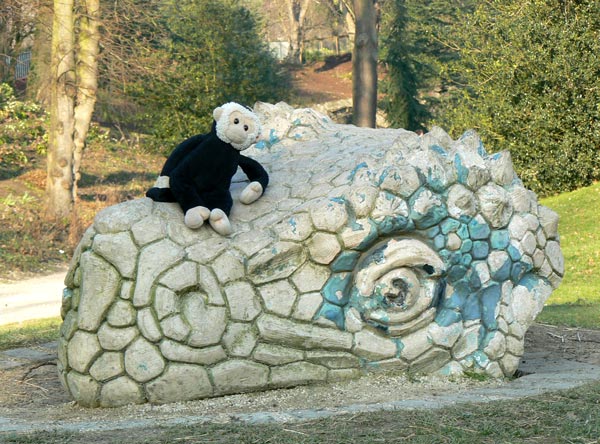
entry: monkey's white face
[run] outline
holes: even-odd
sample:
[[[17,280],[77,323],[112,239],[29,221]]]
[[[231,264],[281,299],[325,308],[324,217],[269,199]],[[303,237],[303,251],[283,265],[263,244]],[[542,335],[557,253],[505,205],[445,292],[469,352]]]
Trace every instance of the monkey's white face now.
[[[258,137],[256,129],[256,122],[250,118],[237,111],[233,111],[229,117],[229,124],[225,132],[231,142],[242,145],[246,143],[254,143]],[[254,140],[248,140],[254,137]]]
[[[214,110],[213,115],[217,124],[217,136],[226,143],[230,143],[235,149],[242,151],[257,141],[260,135],[260,123],[257,116],[249,110],[236,103],[228,103]]]

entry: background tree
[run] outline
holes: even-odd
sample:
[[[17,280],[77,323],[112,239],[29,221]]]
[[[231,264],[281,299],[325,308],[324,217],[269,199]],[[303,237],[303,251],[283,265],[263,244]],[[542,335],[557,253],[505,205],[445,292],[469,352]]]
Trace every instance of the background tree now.
[[[310,0],[286,0],[287,3],[289,22],[290,61],[294,63],[302,63],[303,59],[304,45],[305,23],[306,15],[310,5]]]
[[[408,10],[405,0],[388,0],[383,8],[382,19],[382,30],[380,38],[381,46],[381,57],[386,73],[382,86],[383,94],[382,106],[391,125],[411,130],[421,129],[423,121],[427,118],[427,111],[418,99],[420,83],[419,79],[420,71],[427,66],[420,62],[420,58],[416,56],[418,52],[414,35],[410,32]]]
[[[76,15],[74,0],[54,0],[54,9],[52,45],[50,124],[47,169],[47,214],[54,218],[66,218],[72,214],[77,195],[77,182],[82,153],[96,98],[97,75],[99,0],[87,0],[77,5],[82,14]]]
[[[116,2],[101,2],[101,13],[104,22],[101,28],[102,49],[99,60],[99,78],[98,100],[95,116],[103,124],[117,129],[125,138],[132,132],[149,130],[148,114],[141,103],[137,103],[132,92],[143,89],[147,79],[158,76],[173,62],[164,51],[159,52],[162,59],[155,55],[170,37],[161,8],[161,0],[120,0]],[[138,91],[140,96],[144,93]]]
[[[356,19],[354,13],[353,3],[352,0],[329,0],[325,3],[338,15],[343,19],[348,35],[352,37],[352,39],[355,34],[355,29]]]
[[[15,69],[19,63],[18,56],[26,49],[30,48],[32,44],[36,21],[37,11],[37,6],[36,2],[24,0],[3,0],[0,3],[0,82],[5,82],[14,86],[15,74]]]
[[[207,0],[200,2],[192,0],[170,0],[161,3],[159,26],[168,32],[146,55],[146,66],[151,67],[145,73],[140,70],[140,77],[126,87],[128,91],[146,111],[145,116],[146,129],[152,132],[161,147],[167,152],[171,150],[174,144],[189,136],[209,129],[212,121],[212,109],[230,100],[252,106],[255,101],[278,101],[287,99],[289,89],[286,76],[282,71],[258,33],[258,26],[253,14],[236,0]]]
[[[600,101],[600,3],[592,0],[517,0],[505,1],[488,0],[479,4],[474,13],[453,26],[448,45],[456,49],[458,57],[448,65],[446,76],[450,87],[447,99],[438,110],[437,122],[457,135],[471,127],[480,132],[489,149],[498,150],[510,149],[521,178],[528,186],[544,195],[587,185],[600,178],[600,115],[598,105]]]
[[[49,109],[51,97],[51,60],[52,40],[53,18],[53,0],[37,0],[36,17],[33,38],[34,43],[32,47],[31,63],[31,67],[27,81],[27,89],[26,94],[29,99],[34,100],[45,108]]]
[[[449,87],[448,65],[459,57],[458,49],[450,35],[453,23],[462,23],[474,9],[475,0],[386,0],[383,4],[382,11],[380,41],[380,57],[385,73],[381,82],[382,97],[381,105],[387,114],[387,120],[394,126],[413,130],[424,129],[433,115],[440,107],[440,98],[446,95]]]
[[[358,126],[375,127],[377,106],[377,72],[378,54],[377,17],[374,0],[354,0],[354,11],[356,22],[356,30],[353,54],[353,123]]]

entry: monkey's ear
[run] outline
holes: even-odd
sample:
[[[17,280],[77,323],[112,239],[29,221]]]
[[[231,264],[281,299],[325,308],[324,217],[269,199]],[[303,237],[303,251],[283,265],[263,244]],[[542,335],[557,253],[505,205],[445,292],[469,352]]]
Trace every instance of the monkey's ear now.
[[[223,109],[222,107],[218,107],[214,109],[213,113],[213,117],[215,121],[218,121],[222,115],[223,113]]]

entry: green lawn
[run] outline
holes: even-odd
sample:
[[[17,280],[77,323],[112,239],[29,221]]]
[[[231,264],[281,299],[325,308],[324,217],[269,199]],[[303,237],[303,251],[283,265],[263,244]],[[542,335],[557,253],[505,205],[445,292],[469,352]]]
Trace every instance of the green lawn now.
[[[8,324],[0,326],[0,350],[4,350],[36,344],[48,342],[58,339],[60,325],[62,321],[60,317],[27,321],[18,323]]]
[[[541,200],[541,204],[555,210],[560,216],[559,230],[562,250],[565,260],[565,275],[561,285],[551,296],[538,321],[566,325],[596,328],[600,327],[600,231],[597,226],[600,212],[600,182],[591,186]]]

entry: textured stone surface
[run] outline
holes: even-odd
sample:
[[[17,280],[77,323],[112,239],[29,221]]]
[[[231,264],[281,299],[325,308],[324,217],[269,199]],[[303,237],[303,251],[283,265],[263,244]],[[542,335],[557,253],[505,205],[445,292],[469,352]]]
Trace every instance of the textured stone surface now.
[[[297,362],[273,368],[271,375],[271,383],[276,387],[286,387],[325,381],[327,377],[327,370],[325,367],[305,362]]]
[[[260,336],[264,341],[286,345],[296,348],[308,349],[325,347],[333,349],[338,349],[349,350],[352,345],[352,335],[332,329],[320,327],[308,324],[299,324],[289,320],[267,315],[263,315],[258,319],[257,324]]]
[[[260,362],[271,365],[280,365],[301,360],[303,357],[303,353],[301,350],[297,350],[272,344],[259,344],[256,349],[253,355],[254,359]]]
[[[251,205],[241,205],[238,196],[247,183],[241,171],[233,180],[232,234],[226,238],[215,233],[207,224],[196,231],[185,227],[179,205],[142,199],[122,203],[101,211],[78,245],[66,281],[58,369],[72,398],[84,406],[116,406],[140,402],[162,403],[356,377],[366,371],[402,371],[459,375],[466,371],[497,377],[513,375],[524,349],[524,335],[554,288],[559,286],[565,267],[558,236],[558,215],[541,205],[516,176],[509,152],[488,154],[477,134],[471,130],[455,141],[438,127],[421,136],[402,129],[365,129],[335,124],[312,110],[296,110],[284,104],[257,104],[268,139],[245,152],[262,163],[271,175],[265,195]]]
[[[144,397],[142,393],[141,388],[137,383],[128,377],[123,376],[107,382],[102,387],[100,394],[100,405],[103,407],[115,407],[130,404],[138,404],[144,402]]]
[[[95,236],[92,249],[96,253],[105,259],[115,267],[123,277],[131,278],[135,270],[137,254],[137,248],[128,232],[113,234],[99,234]]]
[[[78,308],[78,325],[80,329],[91,331],[96,331],[100,324],[108,309],[116,297],[119,286],[119,275],[117,271],[105,261],[97,256],[88,251],[82,255],[81,262],[81,267],[83,271],[81,291],[81,297]]]
[[[122,300],[117,300],[112,306],[109,311],[107,315],[107,320],[110,325],[116,327],[124,327],[129,326],[135,323],[136,317],[136,312],[133,306],[129,302]]]
[[[101,351],[101,347],[96,335],[82,331],[77,331],[70,340],[67,347],[67,357],[73,369],[81,373],[85,373],[93,361],[93,360]]]
[[[151,289],[154,282],[158,275],[167,270],[181,259],[183,258],[184,252],[176,243],[166,239],[164,239],[156,243],[150,244],[141,251],[138,261],[137,276],[133,298],[133,302],[136,307],[142,307],[150,304],[151,300]]]
[[[157,403],[164,403],[178,401],[183,401],[197,399],[208,396],[212,393],[212,388],[208,378],[207,372],[203,367],[184,364],[171,364],[164,374],[147,385],[148,398],[150,402]]]
[[[226,297],[228,301],[230,314],[233,320],[246,321],[250,321],[257,317],[261,310],[260,303],[253,287],[249,283],[239,282],[231,285],[225,288]]]
[[[287,280],[282,280],[274,283],[265,285],[260,288],[260,294],[266,310],[275,314],[286,317],[290,315],[292,309],[296,298],[296,292],[292,285]]]
[[[354,352],[359,356],[374,361],[389,358],[396,355],[397,349],[396,344],[389,339],[383,338],[368,330],[359,331],[355,336],[355,341]]]
[[[223,338],[223,343],[230,356],[241,357],[248,357],[252,352],[257,342],[257,336],[250,324],[242,323],[231,323],[229,326]]]
[[[153,342],[158,342],[162,338],[163,334],[157,321],[152,310],[148,308],[138,311],[137,322],[138,327],[142,335],[147,339]]]
[[[97,396],[101,386],[94,378],[88,375],[83,375],[74,371],[70,371],[66,377],[67,387],[73,398],[77,400],[80,405],[87,407],[97,407]]]
[[[210,371],[214,382],[215,390],[220,394],[244,392],[266,386],[269,374],[269,367],[265,365],[243,360],[232,359],[216,366]]]
[[[129,344],[130,344],[139,333],[139,329],[135,327],[121,328],[113,328],[108,323],[104,323],[99,329],[97,334],[100,345],[105,350],[122,350]]]
[[[157,348],[142,338],[138,338],[127,350],[124,355],[125,361],[125,368],[128,374],[135,380],[139,382],[145,382],[150,380],[159,375],[163,370],[165,366],[165,362]]]
[[[124,371],[123,357],[121,353],[111,352],[105,352],[94,362],[89,372],[92,377],[98,381],[103,381],[114,378],[116,376],[121,375]]]
[[[192,347],[184,345],[175,341],[165,340],[160,343],[160,350],[162,354],[167,360],[181,362],[200,364],[208,365],[225,359],[226,355],[224,349],[220,346],[200,348]]]

